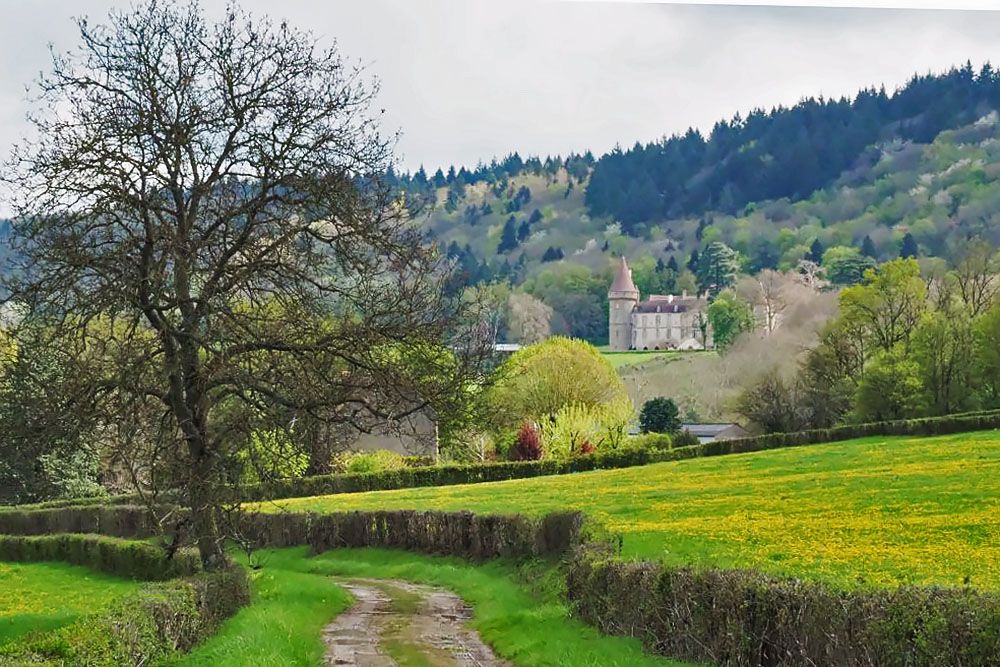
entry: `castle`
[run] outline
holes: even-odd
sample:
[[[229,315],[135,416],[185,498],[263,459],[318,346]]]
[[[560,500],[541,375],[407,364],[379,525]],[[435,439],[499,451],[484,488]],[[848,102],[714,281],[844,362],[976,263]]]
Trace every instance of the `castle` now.
[[[686,292],[680,296],[668,295],[650,295],[646,301],[640,301],[640,294],[632,279],[631,272],[623,255],[616,270],[613,281],[608,293],[609,307],[609,348],[614,351],[637,350],[698,350],[712,347],[711,332],[707,323],[707,299],[688,296]]]

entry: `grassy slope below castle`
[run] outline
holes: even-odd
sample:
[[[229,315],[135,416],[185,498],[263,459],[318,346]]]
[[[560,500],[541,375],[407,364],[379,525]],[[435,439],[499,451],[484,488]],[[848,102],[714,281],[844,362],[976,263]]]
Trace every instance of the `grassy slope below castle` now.
[[[816,578],[844,586],[922,584],[1000,589],[1000,431],[931,438],[869,438],[832,444],[653,465],[636,468],[495,483],[296,499],[279,503],[289,509],[322,511],[407,508],[538,514],[561,509],[581,509],[611,530],[622,534],[625,556],[663,559],[669,563],[759,568],[776,574]],[[261,509],[275,511],[275,506],[266,502]]]

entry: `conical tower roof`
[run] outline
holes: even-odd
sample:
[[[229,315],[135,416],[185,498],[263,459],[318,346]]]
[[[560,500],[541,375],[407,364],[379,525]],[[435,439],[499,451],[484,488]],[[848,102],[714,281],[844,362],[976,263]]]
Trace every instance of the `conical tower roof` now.
[[[633,297],[638,299],[638,291],[632,279],[631,272],[627,264],[626,258],[622,255],[619,265],[616,270],[612,284],[609,291],[609,296]]]

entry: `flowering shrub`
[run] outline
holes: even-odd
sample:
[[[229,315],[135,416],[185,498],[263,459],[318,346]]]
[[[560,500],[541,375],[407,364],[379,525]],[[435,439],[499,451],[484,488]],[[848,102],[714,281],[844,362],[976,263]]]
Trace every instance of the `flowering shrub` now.
[[[519,430],[510,453],[510,459],[517,461],[530,461],[542,459],[543,451],[539,429],[533,424],[529,422],[525,422]]]
[[[627,428],[634,414],[631,403],[627,398],[602,405],[589,406],[577,403],[567,405],[562,408],[549,419],[542,422],[541,433],[546,458],[567,458],[576,453],[584,442],[589,443],[595,450],[603,452],[619,449],[628,439]]]

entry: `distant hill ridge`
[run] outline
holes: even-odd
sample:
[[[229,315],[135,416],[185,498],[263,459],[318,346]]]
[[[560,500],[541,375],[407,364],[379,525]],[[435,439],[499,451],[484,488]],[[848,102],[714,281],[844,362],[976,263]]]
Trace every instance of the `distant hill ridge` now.
[[[977,70],[970,63],[942,74],[916,76],[891,95],[883,88],[862,90],[852,99],[807,98],[793,107],[754,111],[717,123],[707,137],[695,131],[595,157],[588,152],[563,158],[523,158],[516,154],[474,169],[452,168],[445,172],[390,175],[415,205],[432,204],[425,225],[463,266],[470,282],[504,277],[515,284],[530,283],[555,266],[576,265],[606,274],[610,257],[626,254],[632,263],[671,261],[681,268],[697,248],[720,239],[741,252],[747,270],[792,266],[804,256],[818,257],[832,245],[856,246],[880,259],[897,256],[905,234],[910,233],[923,255],[946,256],[959,239],[978,234],[1000,244],[994,211],[1000,211],[997,111],[1000,106],[1000,72],[988,64]]]

